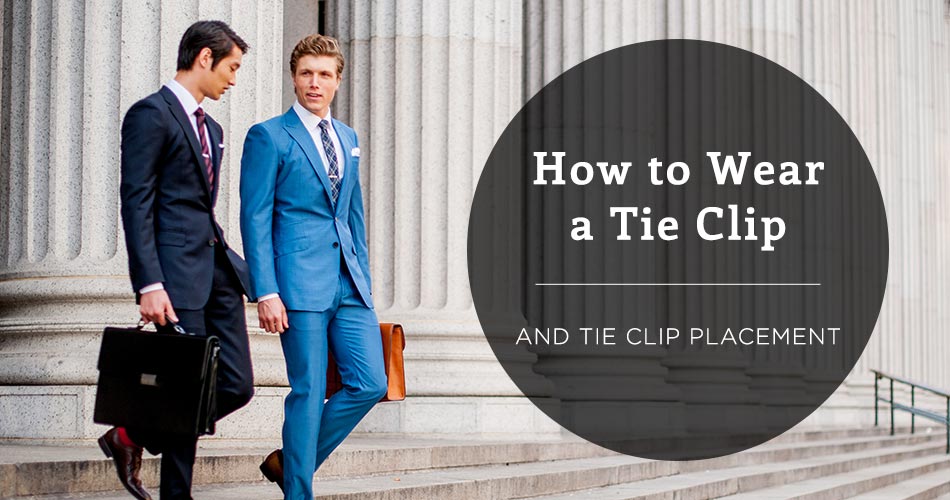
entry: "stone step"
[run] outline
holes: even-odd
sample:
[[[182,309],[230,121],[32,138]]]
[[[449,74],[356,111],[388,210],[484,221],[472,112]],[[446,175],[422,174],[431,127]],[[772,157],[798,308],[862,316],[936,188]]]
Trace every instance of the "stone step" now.
[[[945,470],[938,471],[923,475],[883,488],[879,489],[853,497],[851,500],[930,500],[938,498],[950,499],[950,474]]]
[[[353,436],[340,446],[320,469],[320,476],[325,478],[361,476],[429,469],[436,467],[455,467],[530,462],[615,455],[614,453],[575,437],[530,442],[505,440],[441,439],[405,436],[386,438]],[[106,459],[94,442],[82,446],[62,447],[50,446],[0,445],[0,499],[16,495],[69,494],[116,490],[121,488],[111,459]],[[262,477],[258,468],[262,460],[273,448],[231,448],[214,446],[200,448],[195,467],[194,485],[259,481]],[[156,489],[159,481],[160,458],[146,454],[143,462],[141,477],[146,487]]]
[[[897,491],[901,491],[901,483],[909,481],[923,475],[940,474],[947,476],[950,465],[950,456],[944,455],[941,449],[940,455],[928,456],[856,470],[828,477],[820,478],[754,492],[724,497],[722,500],[764,500],[778,499],[801,500],[832,500],[849,498],[875,490],[894,486]],[[887,497],[891,500],[903,498],[899,492],[897,496]]]
[[[575,437],[529,442],[505,440],[437,439],[411,436],[377,437],[351,436],[330,458],[320,471],[320,478],[372,475],[439,468],[526,462],[614,455],[614,453]],[[0,445],[0,478],[11,478],[0,482],[0,496],[75,493],[108,491],[120,488],[112,463],[104,457],[93,442],[78,446]],[[691,468],[719,468],[767,461],[786,460],[888,446],[920,443],[933,437],[925,433],[887,436],[885,430],[870,428],[799,432],[793,431],[748,452],[715,459],[681,463],[681,471]],[[246,482],[260,480],[259,462],[277,443],[231,442],[229,449],[223,442],[203,441],[196,463],[194,485]],[[147,487],[156,488],[159,478],[159,458],[145,456],[141,478]],[[267,446],[254,448],[255,444]]]
[[[895,464],[917,459],[940,461],[946,459],[943,453],[943,444],[938,437],[922,444],[904,445],[825,456],[811,457],[793,460],[708,470],[697,470],[645,481],[619,482],[615,485],[555,495],[537,496],[546,500],[645,499],[698,499],[715,498],[750,491],[748,498],[765,498],[760,495],[767,489],[789,483],[796,483],[890,463]]]
[[[773,441],[747,451],[718,458],[681,462],[679,472],[690,472],[775,462],[784,462],[811,457],[824,456],[889,447],[930,443],[943,438],[944,434],[921,433],[904,435],[832,439],[820,441],[791,441],[787,442]]]
[[[876,436],[888,436],[890,431],[888,426],[871,427],[849,427],[825,429],[799,430],[794,428],[769,441],[769,443],[780,443],[801,442]],[[915,434],[927,434],[935,432],[942,432],[945,428],[934,426],[917,426]],[[910,426],[897,426],[894,431],[896,436],[910,434]]]
[[[453,499],[491,498],[522,498],[546,495],[556,498],[712,498],[726,494],[769,487],[787,482],[828,475],[878,464],[933,456],[943,450],[940,436],[879,437],[892,445],[818,458],[810,457],[795,461],[727,468],[713,471],[681,472],[681,467],[690,463],[653,461],[619,455],[599,457],[435,469],[397,474],[385,474],[366,477],[318,477],[314,484],[318,499],[342,499],[392,500],[426,498]],[[197,486],[194,496],[204,499],[261,499],[280,498],[280,492],[274,484],[254,483]],[[83,496],[103,500],[124,498],[123,491],[109,494]],[[795,443],[780,444],[772,447],[794,449]],[[755,457],[762,449],[738,454]],[[910,438],[915,444],[901,444]],[[799,447],[808,449],[808,444],[798,443]],[[579,489],[584,490],[570,495],[565,494]],[[631,497],[630,488],[637,489]]]
[[[613,456],[617,454],[574,437],[527,442],[507,440],[437,439],[411,436],[385,437],[351,436],[330,458],[320,471],[317,479],[347,478],[455,468]],[[102,492],[120,489],[112,462],[104,458],[94,443],[83,446],[56,446],[0,445],[0,498],[30,495],[57,495]],[[898,446],[921,444],[939,438],[942,434],[928,432],[889,436],[886,429],[865,428],[802,432],[793,431],[749,451],[715,459],[675,463],[675,473],[789,460]],[[219,442],[203,442],[196,464],[195,486],[234,483],[254,483],[262,478],[257,466],[274,444],[257,448],[233,441],[230,448]],[[159,458],[144,459],[142,478],[147,487],[156,490],[158,482]]]
[[[363,477],[318,480],[313,483],[316,499],[330,500],[473,499],[495,499],[524,497],[542,492],[554,493],[580,487],[589,487],[617,480],[633,480],[637,478],[649,478],[672,474],[675,470],[675,462],[652,461],[638,458],[617,455],[613,456],[457,468]],[[193,497],[205,500],[245,499],[266,500],[277,500],[283,497],[277,486],[269,483],[210,485],[194,488]],[[114,492],[110,494],[90,495],[68,498],[87,498],[101,500],[116,500],[128,498],[124,492]],[[41,499],[58,499],[67,497],[49,496]]]

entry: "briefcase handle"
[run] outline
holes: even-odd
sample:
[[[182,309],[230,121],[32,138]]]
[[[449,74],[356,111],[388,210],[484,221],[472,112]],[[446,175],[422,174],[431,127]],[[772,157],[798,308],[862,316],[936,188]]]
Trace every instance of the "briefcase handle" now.
[[[175,332],[182,335],[186,335],[193,336],[194,334],[189,333],[184,330],[177,322],[172,321],[170,317],[166,316],[166,320],[172,327]],[[151,322],[147,322],[141,318],[137,325],[137,330],[143,330],[144,327]]]

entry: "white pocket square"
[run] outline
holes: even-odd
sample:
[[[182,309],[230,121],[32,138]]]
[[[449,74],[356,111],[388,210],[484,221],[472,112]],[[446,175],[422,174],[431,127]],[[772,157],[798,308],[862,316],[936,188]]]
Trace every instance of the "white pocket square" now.
[[[354,147],[351,151],[351,156],[354,157],[360,157],[360,148],[358,147]]]

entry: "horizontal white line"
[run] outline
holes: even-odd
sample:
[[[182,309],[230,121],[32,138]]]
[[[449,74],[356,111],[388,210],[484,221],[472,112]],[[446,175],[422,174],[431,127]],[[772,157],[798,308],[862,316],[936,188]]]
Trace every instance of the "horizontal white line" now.
[[[630,286],[821,286],[821,283],[536,283],[535,286]]]

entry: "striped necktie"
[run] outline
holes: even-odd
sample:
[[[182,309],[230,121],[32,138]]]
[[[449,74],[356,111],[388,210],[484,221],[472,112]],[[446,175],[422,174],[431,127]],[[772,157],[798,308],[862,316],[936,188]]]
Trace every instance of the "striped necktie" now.
[[[209,184],[213,188],[214,174],[213,169],[213,165],[210,153],[208,142],[206,135],[205,121],[205,113],[202,108],[199,107],[194,113],[197,119],[197,123],[201,147],[201,151],[204,161]]]
[[[340,178],[339,171],[335,149],[328,133],[328,120],[322,120],[319,124],[321,131],[321,139],[328,163],[328,176],[330,180],[331,190],[331,196],[334,203],[336,203],[338,197],[339,191]]]

